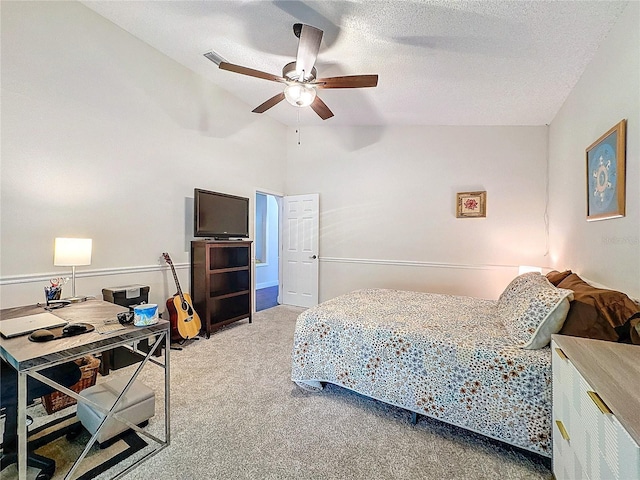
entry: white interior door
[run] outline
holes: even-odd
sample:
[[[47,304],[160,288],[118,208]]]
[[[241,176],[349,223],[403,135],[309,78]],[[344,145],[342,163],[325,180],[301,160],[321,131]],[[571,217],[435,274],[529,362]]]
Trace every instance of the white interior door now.
[[[319,211],[319,194],[306,194],[305,195],[287,196],[283,197],[282,226],[282,280],[281,303],[295,306],[310,307],[318,304],[318,279]]]

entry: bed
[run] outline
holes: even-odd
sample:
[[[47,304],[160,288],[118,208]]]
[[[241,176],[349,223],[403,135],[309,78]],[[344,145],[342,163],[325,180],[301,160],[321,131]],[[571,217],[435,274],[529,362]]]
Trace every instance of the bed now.
[[[375,399],[452,424],[545,456],[551,456],[551,358],[549,344],[551,334],[559,332],[567,316],[574,291],[555,286],[544,276],[537,273],[526,273],[515,278],[496,301],[477,298],[386,289],[362,289],[327,301],[302,313],[297,319],[292,356],[292,380],[304,389],[321,390],[324,382],[335,384]]]

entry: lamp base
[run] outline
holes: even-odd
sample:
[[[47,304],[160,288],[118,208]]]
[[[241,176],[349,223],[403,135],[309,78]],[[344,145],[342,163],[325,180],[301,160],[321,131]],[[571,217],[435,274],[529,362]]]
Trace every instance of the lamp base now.
[[[71,303],[80,303],[86,301],[88,297],[84,296],[76,296],[72,297],[68,297],[63,299]]]

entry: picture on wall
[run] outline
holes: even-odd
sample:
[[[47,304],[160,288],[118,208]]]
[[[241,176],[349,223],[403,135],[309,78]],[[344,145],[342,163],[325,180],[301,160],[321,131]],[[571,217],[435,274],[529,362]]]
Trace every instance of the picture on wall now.
[[[465,192],[457,193],[457,201],[456,218],[463,218],[486,217],[486,191],[479,191],[477,192]]]
[[[587,199],[587,221],[600,220],[625,216],[625,194],[626,120],[622,120],[586,149]]]

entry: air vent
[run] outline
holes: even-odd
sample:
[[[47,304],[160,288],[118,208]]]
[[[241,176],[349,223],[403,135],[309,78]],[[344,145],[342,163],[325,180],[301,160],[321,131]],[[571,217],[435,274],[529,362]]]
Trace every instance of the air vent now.
[[[211,51],[204,54],[203,55],[217,65],[218,65],[222,62],[226,62],[226,60],[220,55],[213,51]]]

